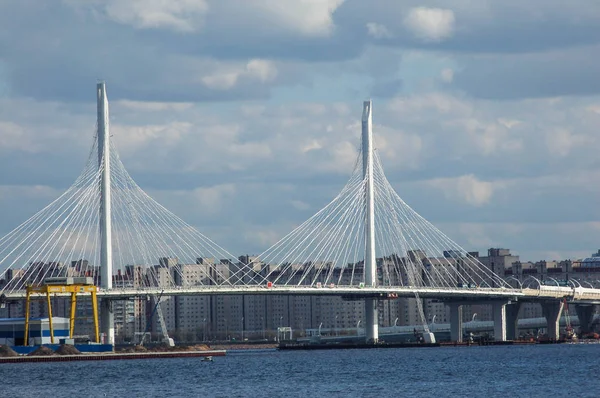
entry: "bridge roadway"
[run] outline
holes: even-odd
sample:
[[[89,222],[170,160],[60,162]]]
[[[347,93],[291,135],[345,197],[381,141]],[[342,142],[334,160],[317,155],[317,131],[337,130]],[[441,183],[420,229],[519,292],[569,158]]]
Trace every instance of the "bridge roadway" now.
[[[422,298],[470,302],[475,301],[500,300],[531,301],[565,299],[582,303],[600,304],[600,289],[578,287],[542,286],[536,289],[530,288],[519,289],[499,288],[444,288],[396,286],[365,287],[349,286],[322,287],[302,286],[268,286],[206,285],[188,287],[154,287],[132,288],[104,290],[99,288],[97,293],[98,297],[116,300],[162,294],[168,296],[210,295],[275,295],[340,296],[352,299],[379,298],[414,297],[416,293]],[[25,291],[3,293],[6,299],[20,299],[25,297]]]

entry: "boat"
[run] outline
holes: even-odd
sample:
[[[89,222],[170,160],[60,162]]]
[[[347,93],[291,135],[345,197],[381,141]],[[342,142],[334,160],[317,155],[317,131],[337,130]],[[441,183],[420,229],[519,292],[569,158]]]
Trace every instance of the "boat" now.
[[[211,356],[207,356],[203,357],[202,361],[208,362],[212,362],[213,361],[213,357]]]

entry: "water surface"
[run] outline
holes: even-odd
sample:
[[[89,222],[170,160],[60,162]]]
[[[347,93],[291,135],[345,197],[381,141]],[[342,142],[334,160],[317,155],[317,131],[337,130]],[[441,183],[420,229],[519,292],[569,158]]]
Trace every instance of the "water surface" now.
[[[583,398],[600,398],[600,344],[573,345],[470,347],[447,347],[439,348],[303,351],[229,352],[226,357],[215,357],[213,362],[203,362],[198,358],[183,358],[117,361],[0,364],[0,396],[6,398],[17,397],[202,397],[244,397],[271,396],[288,397],[345,396],[368,397],[545,397],[560,396]]]

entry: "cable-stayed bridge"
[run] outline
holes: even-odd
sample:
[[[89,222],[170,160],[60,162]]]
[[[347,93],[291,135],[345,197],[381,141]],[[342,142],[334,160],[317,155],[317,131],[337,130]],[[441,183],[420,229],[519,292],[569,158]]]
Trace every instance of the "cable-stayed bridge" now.
[[[0,239],[0,292],[4,298],[23,298],[26,287],[40,285],[52,277],[91,277],[102,300],[103,325],[112,324],[110,300],[159,294],[174,295],[333,295],[365,300],[367,340],[378,341],[377,300],[399,297],[433,298],[463,302],[481,300],[498,300],[498,316],[504,320],[506,303],[517,300],[554,300],[561,299],[600,302],[600,289],[585,288],[575,282],[568,286],[548,286],[532,279],[529,284],[516,286],[488,268],[418,214],[399,197],[386,178],[381,161],[373,147],[372,130],[372,103],[364,102],[362,122],[362,147],[349,181],[329,204],[260,255],[240,260],[152,199],[135,182],[127,172],[111,140],[108,103],[105,84],[100,82],[97,87],[98,121],[94,142],[84,169],[73,185],[57,199],[5,236]],[[416,299],[425,333],[429,333],[420,300]],[[114,335],[109,326],[103,326],[108,336]]]

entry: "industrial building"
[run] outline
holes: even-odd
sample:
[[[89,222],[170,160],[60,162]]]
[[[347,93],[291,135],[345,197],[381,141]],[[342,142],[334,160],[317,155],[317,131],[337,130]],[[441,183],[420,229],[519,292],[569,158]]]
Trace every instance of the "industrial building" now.
[[[24,344],[25,326],[25,318],[0,318],[0,345],[18,346]],[[51,339],[49,318],[31,318],[29,324],[29,345],[34,345],[51,344]],[[69,334],[69,319],[61,317],[52,317],[52,321],[55,339],[56,344],[60,338],[68,338]]]

